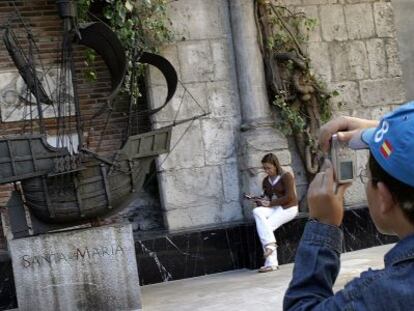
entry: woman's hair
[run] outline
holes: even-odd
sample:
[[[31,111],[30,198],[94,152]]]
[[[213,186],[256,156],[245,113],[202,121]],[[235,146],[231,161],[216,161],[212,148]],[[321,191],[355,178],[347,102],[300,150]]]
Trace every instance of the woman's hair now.
[[[277,170],[277,173],[281,175],[283,172],[283,170],[276,155],[272,153],[268,153],[262,158],[261,162],[262,164],[267,163],[271,164],[275,166]]]
[[[378,182],[381,182],[385,184],[389,190],[394,200],[398,203],[404,214],[411,223],[414,224],[414,187],[406,184],[396,179],[389,174],[382,168],[370,153],[369,162],[369,167],[371,175],[371,181],[373,186],[377,187]]]

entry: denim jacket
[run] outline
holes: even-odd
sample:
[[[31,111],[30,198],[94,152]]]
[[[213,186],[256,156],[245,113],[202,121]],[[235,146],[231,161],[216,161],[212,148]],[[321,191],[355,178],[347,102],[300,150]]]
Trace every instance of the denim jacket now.
[[[388,311],[401,310],[414,311],[414,235],[409,236],[398,242],[384,257],[385,269],[375,270],[370,269],[351,281],[341,290],[334,294],[332,289],[340,268],[340,252],[342,248],[343,235],[339,228],[314,221],[310,221],[306,226],[296,254],[293,276],[284,298],[284,310],[294,311],[299,310],[319,310],[323,311],[336,310],[379,310]]]

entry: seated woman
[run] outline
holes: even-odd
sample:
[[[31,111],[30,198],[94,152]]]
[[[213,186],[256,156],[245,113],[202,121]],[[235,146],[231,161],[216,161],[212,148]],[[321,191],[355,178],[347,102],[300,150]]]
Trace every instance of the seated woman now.
[[[253,199],[256,205],[253,211],[256,224],[257,232],[263,247],[265,262],[263,266],[259,269],[259,272],[270,272],[278,269],[277,248],[274,232],[279,227],[295,218],[298,212],[298,203],[293,174],[283,171],[275,154],[269,153],[264,156],[261,162],[264,170],[267,175],[263,180],[262,186],[263,188],[263,197]]]

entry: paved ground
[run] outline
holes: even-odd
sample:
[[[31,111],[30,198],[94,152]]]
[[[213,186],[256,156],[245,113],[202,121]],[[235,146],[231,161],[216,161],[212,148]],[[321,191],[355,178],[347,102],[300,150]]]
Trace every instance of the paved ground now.
[[[293,264],[281,265],[280,270],[271,273],[261,274],[251,270],[240,270],[183,280],[144,286],[142,287],[143,311],[237,311],[251,310],[270,311],[282,310],[282,298],[291,277]],[[369,267],[378,268],[383,268],[383,255],[394,245],[386,245],[343,254],[341,258],[341,270],[334,289],[339,289],[348,281],[358,275]]]

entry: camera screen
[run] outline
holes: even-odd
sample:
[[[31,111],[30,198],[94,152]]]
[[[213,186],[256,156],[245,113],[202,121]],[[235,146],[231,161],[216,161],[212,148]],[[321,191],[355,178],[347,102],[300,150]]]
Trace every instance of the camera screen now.
[[[346,162],[341,162],[340,165],[340,171],[341,179],[344,180],[353,179],[353,165],[352,161],[348,161]]]

